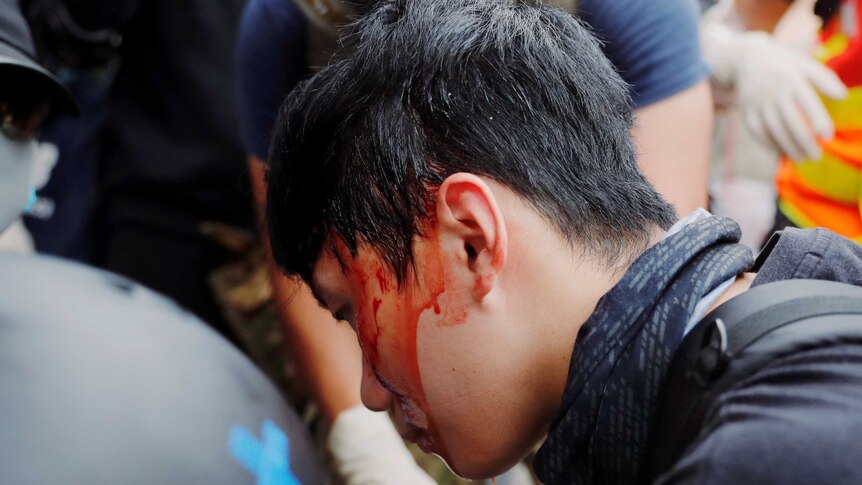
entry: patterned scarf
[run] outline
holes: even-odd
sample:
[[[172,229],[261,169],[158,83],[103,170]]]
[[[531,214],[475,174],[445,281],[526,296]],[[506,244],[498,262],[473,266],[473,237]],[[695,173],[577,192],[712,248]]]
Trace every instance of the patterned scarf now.
[[[567,384],[559,413],[551,428],[547,440],[538,453],[534,465],[538,477],[547,485],[566,484],[631,484],[643,481],[651,431],[654,424],[661,384],[673,354],[682,340],[685,326],[700,299],[723,282],[749,269],[753,263],[751,251],[738,243],[741,233],[738,225],[729,219],[713,216],[690,224],[649,249],[635,261],[619,283],[604,296],[580,331],[573,351]]]

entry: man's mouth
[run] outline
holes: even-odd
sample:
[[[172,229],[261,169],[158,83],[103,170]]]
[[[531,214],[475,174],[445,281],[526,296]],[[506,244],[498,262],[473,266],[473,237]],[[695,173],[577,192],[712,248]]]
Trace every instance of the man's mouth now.
[[[434,442],[428,433],[421,432],[419,438],[415,442],[419,447],[423,451],[430,454],[434,452]]]
[[[406,424],[402,427],[407,429],[401,430],[401,436],[404,440],[412,443],[416,443],[419,439],[422,432],[421,430],[408,424]]]
[[[417,444],[425,453],[430,453],[433,447],[434,443],[432,436],[428,431],[428,422],[427,417],[423,411],[413,403],[408,400],[400,397],[397,401],[400,412],[399,432],[404,440]]]
[[[407,441],[415,444],[426,453],[431,453],[433,449],[433,440],[427,432],[409,424],[405,424],[407,430],[401,433],[402,438]]]

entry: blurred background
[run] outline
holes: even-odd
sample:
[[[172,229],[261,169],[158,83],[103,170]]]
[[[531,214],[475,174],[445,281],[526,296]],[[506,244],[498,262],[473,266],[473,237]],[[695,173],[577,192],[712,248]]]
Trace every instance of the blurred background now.
[[[281,101],[301,80],[326,65],[346,24],[372,6],[375,1],[307,0],[20,0],[1,8],[19,8],[28,22],[39,64],[56,76],[75,100],[77,110],[37,110],[41,106],[60,103],[47,94],[25,106],[33,121],[24,136],[36,140],[30,184],[35,191],[23,215],[0,235],[0,252],[46,254],[109,270],[163,294],[198,316],[264,370],[316,437],[317,449],[334,483],[462,483],[438,460],[402,443],[387,417],[364,411],[359,400],[360,355],[353,334],[318,308],[305,287],[283,277],[271,264],[260,219],[270,135]],[[743,227],[743,242],[757,251],[776,228],[825,226],[858,242],[862,239],[861,195],[862,134],[859,62],[860,11],[857,0],[547,0],[583,19],[603,41],[605,52],[630,86],[637,124],[633,131],[645,173],[683,216],[698,207],[735,218]],[[14,91],[15,73],[0,65],[4,134],[22,128],[10,121],[22,91]],[[519,466],[496,483],[534,483],[527,466]],[[0,27],[0,44],[9,40]]]

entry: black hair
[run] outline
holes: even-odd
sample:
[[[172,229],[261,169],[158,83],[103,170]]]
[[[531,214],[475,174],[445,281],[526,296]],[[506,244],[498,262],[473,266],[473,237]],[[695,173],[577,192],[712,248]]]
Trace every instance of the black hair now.
[[[452,173],[467,172],[493,179],[519,194],[569,242],[578,242],[593,255],[615,265],[645,249],[656,226],[667,229],[675,220],[675,211],[639,173],[631,135],[632,114],[627,88],[587,29],[569,13],[537,2],[495,0],[385,0],[354,24],[341,57],[296,88],[284,103],[274,130],[268,175],[267,220],[274,259],[286,273],[298,275],[308,282],[319,255],[340,238],[354,256],[361,242],[376,250],[403,284],[412,263],[414,237],[424,237],[423,226],[434,218],[435,189]]]

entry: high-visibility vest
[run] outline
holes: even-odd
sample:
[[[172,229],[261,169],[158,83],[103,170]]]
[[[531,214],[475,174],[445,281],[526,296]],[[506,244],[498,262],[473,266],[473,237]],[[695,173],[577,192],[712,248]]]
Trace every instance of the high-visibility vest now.
[[[831,17],[821,31],[817,58],[837,74],[849,89],[848,99],[837,101],[823,98],[824,104],[834,123],[836,130],[834,139],[820,142],[823,154],[819,160],[806,160],[798,163],[786,158],[781,160],[776,179],[779,210],[798,227],[824,227],[862,243],[862,34],[862,17],[858,0],[843,0],[838,14]]]

